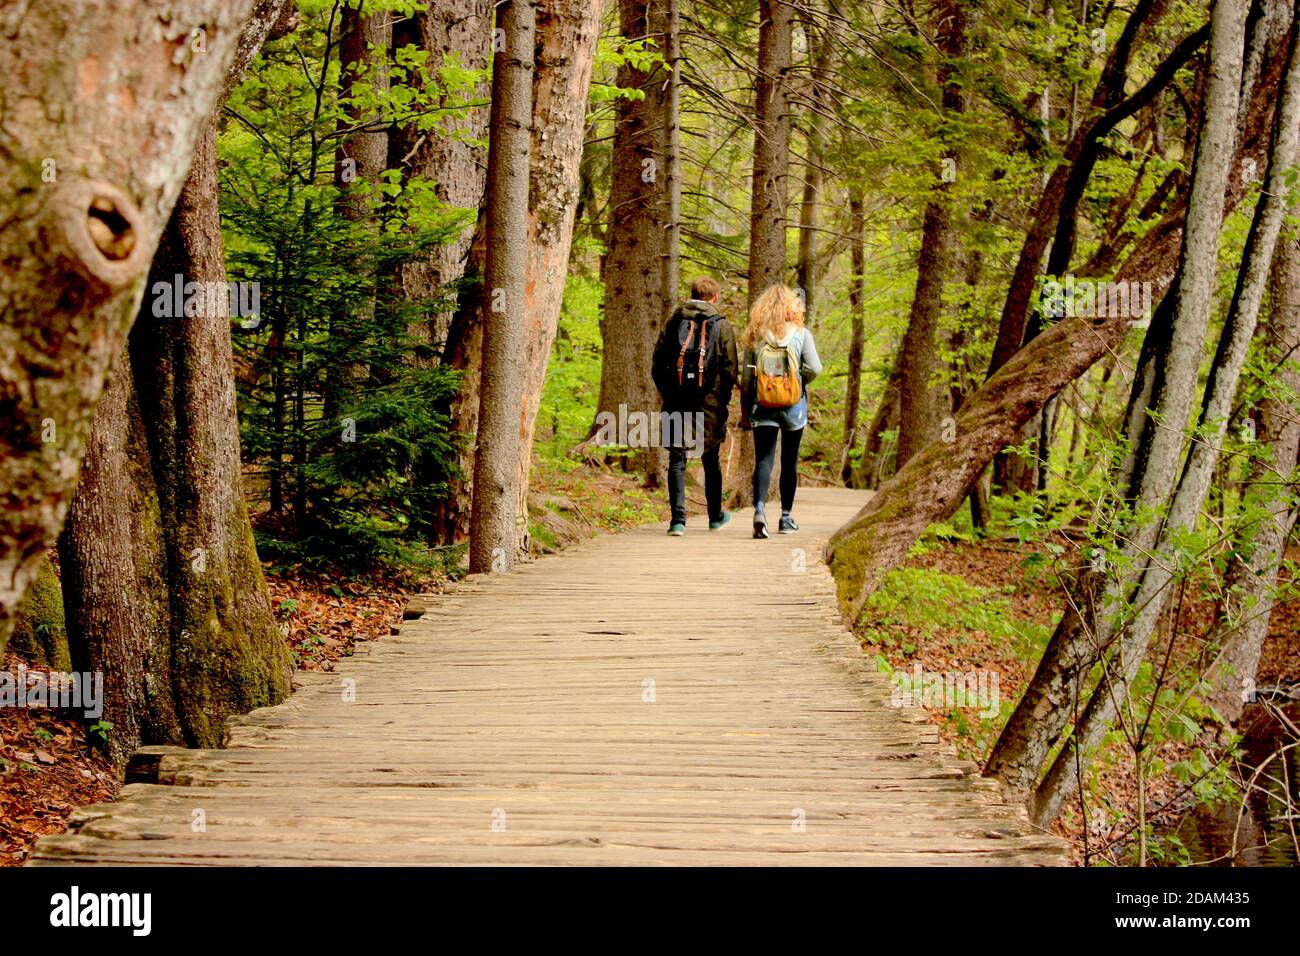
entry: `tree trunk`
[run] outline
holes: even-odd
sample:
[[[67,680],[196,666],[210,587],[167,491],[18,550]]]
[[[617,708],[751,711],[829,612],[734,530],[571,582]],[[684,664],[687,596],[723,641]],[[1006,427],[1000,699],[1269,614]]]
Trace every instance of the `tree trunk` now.
[[[952,231],[948,196],[949,182],[945,176],[937,185],[924,213],[916,283],[907,329],[900,347],[899,364],[901,378],[897,462],[900,468],[918,451],[941,435],[944,419],[952,412],[947,384],[934,381],[943,368],[940,346],[940,316],[943,310],[944,288],[951,261]],[[936,6],[937,44],[942,59],[937,74],[942,93],[942,109],[946,118],[965,111],[961,83],[953,76],[952,61],[964,55],[967,17],[956,0],[943,0]],[[945,156],[948,162],[957,163],[957,152],[950,148]]]
[[[517,463],[521,450],[522,357],[528,313],[527,278],[529,227],[529,149],[533,125],[535,40],[537,36],[537,12],[534,0],[509,0],[499,9],[499,29],[504,31],[504,46],[494,58],[490,142],[488,160],[488,196],[483,311],[482,364],[471,525],[470,572],[506,571],[514,563],[517,507]]]
[[[438,308],[418,337],[430,342],[439,355],[444,352],[456,308],[455,284],[464,277],[475,229],[475,215],[483,201],[486,185],[486,149],[482,144],[487,135],[489,108],[472,105],[462,117],[442,113],[437,129],[421,131],[416,124],[393,128],[388,135],[387,168],[401,169],[404,179],[418,178],[434,183],[437,199],[448,207],[465,211],[465,222],[455,237],[435,246],[421,258],[402,264],[397,281],[405,299],[416,302],[449,294],[445,306]],[[430,54],[426,67],[435,81],[444,62],[453,61],[463,69],[486,70],[492,38],[492,14],[490,0],[440,0],[394,23],[392,41],[395,49],[410,44]],[[459,106],[464,95],[444,93],[429,106],[435,109]],[[474,101],[487,101],[488,91],[486,81],[468,97]]]
[[[819,209],[824,177],[822,165],[826,123],[822,101],[821,86],[828,59],[828,45],[816,28],[810,16],[802,25],[809,42],[810,86],[808,97],[812,104],[807,121],[805,168],[800,213],[798,257],[796,279],[799,288],[803,290],[806,325],[815,330],[818,316],[817,233],[819,225]]]
[[[658,66],[646,72],[626,63],[618,69],[617,86],[641,91],[641,99],[620,98],[616,103],[610,191],[610,225],[607,236],[604,303],[600,321],[602,348],[601,378],[596,422],[605,414],[621,420],[620,411],[654,414],[660,406],[649,372],[655,342],[674,300],[666,297],[666,261],[668,238],[664,215],[671,212],[666,169],[667,72]],[[625,38],[653,37],[661,46],[668,29],[667,0],[619,0],[621,31]],[[649,476],[657,471],[656,448],[633,449],[628,465]],[[594,421],[588,437],[595,435],[599,427]]]
[[[17,607],[61,527],[76,482],[96,406],[133,321],[154,250],[185,176],[197,141],[220,92],[242,28],[254,3],[249,0],[200,0],[163,11],[151,3],[51,0],[38,4],[8,5],[0,14],[0,71],[6,78],[5,140],[0,168],[0,256],[6,264],[0,279],[0,417],[8,423],[0,440],[0,487],[6,502],[0,513],[0,641],[8,637]],[[23,103],[46,108],[17,109]]]
[[[335,206],[341,218],[349,223],[364,223],[372,219],[372,204],[379,194],[375,192],[388,161],[388,129],[378,125],[379,116],[365,114],[355,106],[349,106],[338,124],[339,141],[335,151],[334,180],[338,193]],[[339,98],[347,100],[358,96],[369,85],[382,97],[388,90],[388,51],[392,30],[389,13],[363,12],[365,3],[341,8],[338,40]],[[336,420],[355,383],[362,384],[368,373],[364,364],[341,363],[326,367],[323,394],[323,419]],[[352,324],[367,325],[374,319],[376,303],[373,293],[351,304],[361,315],[355,318],[347,314],[347,306],[336,305],[330,318],[330,338],[336,338]],[[372,223],[372,231],[377,237],[378,227]],[[363,196],[365,186],[372,190]]]
[[[864,346],[865,266],[864,234],[865,230],[864,207],[861,188],[855,187],[850,192],[850,246],[851,268],[849,291],[849,305],[851,316],[851,336],[846,383],[844,434],[840,458],[840,473],[842,482],[849,483],[852,471],[850,458],[857,436],[860,401],[862,363]]]
[[[1256,436],[1260,456],[1252,465],[1241,509],[1246,516],[1260,515],[1258,521],[1244,528],[1226,577],[1227,604],[1212,639],[1220,644],[1219,658],[1207,679],[1211,687],[1209,699],[1222,716],[1234,723],[1241,716],[1245,693],[1252,689],[1274,602],[1279,565],[1297,513],[1294,493],[1285,490],[1295,477],[1297,457],[1300,452],[1300,410],[1294,402],[1267,393],[1256,410]],[[1264,338],[1264,356],[1275,372],[1279,395],[1300,395],[1300,237],[1293,231],[1279,244],[1275,255],[1271,293],[1271,319]]]
[[[1139,459],[1136,476],[1139,506],[1155,507],[1173,497],[1166,520],[1157,524],[1154,548],[1142,546],[1154,535],[1144,527],[1132,536],[1146,565],[1135,584],[1124,580],[1135,616],[1118,638],[1099,685],[1077,723],[1071,744],[1058,756],[1036,793],[1034,812],[1040,822],[1054,820],[1077,786],[1074,749],[1086,760],[1109,728],[1136,675],[1170,595],[1176,560],[1174,539],[1194,526],[1206,497],[1258,317],[1286,207],[1286,176],[1296,160],[1300,123],[1300,45],[1293,42],[1263,194],[1255,212],[1229,310],[1205,392],[1197,433],[1183,464],[1184,439],[1180,429],[1153,426],[1151,422],[1185,422],[1194,396],[1215,278],[1220,207],[1205,208],[1206,225],[1194,231],[1197,195],[1194,184],[1176,322],[1185,322],[1188,314],[1201,317],[1185,335],[1176,323],[1173,347],[1162,359],[1154,397],[1160,403],[1146,419],[1145,455]],[[1224,163],[1230,154],[1237,103],[1234,88],[1230,108],[1215,125],[1204,126],[1199,142],[1220,148],[1214,159]],[[1241,38],[1231,34],[1235,61],[1226,55],[1221,65],[1227,85],[1240,86]],[[1245,9],[1222,16],[1240,31]],[[1179,377],[1183,379],[1177,405],[1168,408]],[[1094,635],[1105,632],[1094,619],[1090,629]],[[1220,19],[1216,13],[1212,57]],[[1189,274],[1198,285],[1188,286]],[[1176,416],[1185,401],[1182,418]]]
[[[90,669],[105,671],[105,718],[114,724],[108,750],[119,763],[142,743],[180,743],[213,748],[221,744],[226,717],[280,701],[290,693],[288,653],[273,616],[243,497],[225,266],[219,215],[215,120],[208,121],[189,174],[155,256],[147,296],[129,340],[128,359],[118,367],[94,425],[82,483],[78,486],[60,546],[72,653]],[[245,66],[280,17],[282,4],[260,4],[246,31],[256,41],[242,50],[231,70]],[[170,314],[176,276],[205,288],[196,315]]]
[[[791,124],[788,97],[792,59],[793,8],[782,0],[759,0],[759,42],[755,91],[755,131],[752,181],[748,292],[748,303],[752,304],[767,287],[786,281],[786,214]]]
[[[526,326],[523,347],[523,394],[519,413],[520,442],[514,487],[518,520],[517,549],[522,556],[528,554],[527,498],[536,420],[549,357],[558,327],[573,229],[590,82],[604,0],[542,0],[537,9],[536,66],[533,78],[533,122],[529,195]]]
[[[664,189],[665,212],[664,217],[666,231],[663,272],[662,302],[668,307],[680,296],[680,260],[682,199],[680,99],[681,79],[680,0],[662,0],[667,10],[665,49],[666,69],[663,122],[665,126]]]
[[[752,170],[750,244],[749,250],[747,305],[751,305],[766,288],[786,280],[786,255],[787,199],[792,119],[788,103],[793,36],[793,8],[784,0],[759,0],[759,41],[754,106],[754,156]],[[752,431],[734,431],[725,451],[729,465],[726,484],[729,499],[736,508],[752,505],[752,477],[756,461]],[[779,487],[779,459],[774,468],[771,485],[774,491]],[[739,421],[739,413],[732,416],[732,425]]]

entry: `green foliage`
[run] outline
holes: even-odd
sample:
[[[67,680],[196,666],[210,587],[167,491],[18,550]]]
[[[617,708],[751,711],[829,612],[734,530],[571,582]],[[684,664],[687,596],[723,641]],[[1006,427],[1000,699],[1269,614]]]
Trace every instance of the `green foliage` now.
[[[560,321],[539,406],[536,446],[541,457],[557,461],[568,460],[568,450],[584,439],[594,420],[600,387],[601,367],[600,319],[603,305],[604,286],[597,278],[581,275],[570,275],[566,281]]]
[[[241,377],[240,414],[245,460],[261,468],[269,512],[256,518],[261,553],[282,561],[362,567],[374,563],[407,564],[428,560],[423,546],[433,535],[434,514],[457,464],[447,407],[458,385],[457,374],[435,362],[441,342],[432,342],[427,331],[434,316],[455,307],[456,288],[440,289],[421,301],[409,299],[395,280],[404,266],[460,233],[476,212],[443,205],[432,182],[390,168],[375,183],[349,177],[347,165],[335,169],[335,136],[358,116],[374,116],[433,135],[456,135],[447,124],[469,105],[481,72],[465,69],[453,56],[433,65],[427,52],[408,46],[394,51],[388,67],[391,85],[381,89],[369,83],[365,65],[344,64],[355,78],[348,96],[339,95],[337,49],[329,40],[327,11],[312,9],[292,38],[265,46],[256,66],[230,99],[231,122],[221,137],[223,211],[231,278],[260,282],[262,314],[234,328],[236,349],[252,373]]]
[[[1014,588],[994,589],[972,585],[960,577],[927,568],[903,567],[890,572],[867,603],[859,636],[868,644],[900,649],[905,655],[916,651],[915,637],[928,638],[946,634],[949,645],[955,648],[973,641],[973,632],[980,632],[992,640],[1014,648],[1017,656],[1027,659],[1046,644],[1049,630],[1019,618],[1013,613],[1010,597]]]

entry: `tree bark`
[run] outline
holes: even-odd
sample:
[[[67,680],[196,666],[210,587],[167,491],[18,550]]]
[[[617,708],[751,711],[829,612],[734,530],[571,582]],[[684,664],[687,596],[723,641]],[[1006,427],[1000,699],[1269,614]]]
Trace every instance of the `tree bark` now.
[[[948,196],[950,182],[945,177],[935,187],[924,213],[916,283],[907,328],[900,348],[899,365],[901,378],[897,462],[900,468],[918,451],[940,436],[944,419],[952,412],[947,385],[934,380],[944,368],[940,352],[940,316],[943,309],[944,289],[951,262],[952,228]],[[936,42],[941,58],[937,78],[942,91],[941,104],[945,118],[964,111],[964,101],[961,83],[953,74],[952,61],[963,55],[966,43],[966,15],[956,0],[942,0],[936,6]],[[945,154],[948,161],[956,164],[958,152],[950,147]]]
[[[519,409],[520,442],[515,481],[518,554],[528,554],[527,498],[536,420],[549,357],[557,331],[570,250],[579,185],[589,87],[604,0],[543,0],[537,7],[536,64],[533,79],[533,118],[530,178],[526,286],[526,324],[523,346],[523,396]]]
[[[6,504],[0,511],[0,639],[8,637],[17,607],[62,526],[89,436],[94,411],[135,316],[151,257],[188,169],[196,143],[216,101],[252,3],[248,0],[195,0],[176,10],[142,2],[53,1],[9,6],[0,12],[0,71],[7,78],[0,137],[0,256],[6,263],[0,278],[0,417],[8,423],[0,440],[0,489]]]
[[[533,0],[508,0],[499,10],[499,29],[504,31],[504,48],[496,53],[493,71],[491,130],[488,163],[488,196],[483,311],[482,365],[472,511],[469,570],[477,573],[509,570],[515,559],[518,462],[521,453],[523,372],[521,366],[530,304],[527,292],[529,249],[529,150],[534,121],[534,63],[538,13]]]
[[[1197,195],[1194,184],[1176,322],[1199,315],[1200,336],[1195,337],[1198,321],[1186,332],[1176,323],[1174,345],[1160,363],[1155,414],[1145,416],[1146,450],[1136,475],[1139,505],[1153,507],[1172,498],[1166,518],[1152,532],[1143,527],[1132,535],[1145,566],[1135,582],[1122,580],[1135,615],[1119,634],[1098,686],[1077,723],[1072,740],[1054,762],[1036,793],[1034,811],[1039,822],[1054,820],[1077,786],[1074,750],[1086,761],[1110,726],[1135,677],[1169,599],[1176,561],[1174,539],[1194,526],[1208,492],[1259,313],[1286,207],[1286,175],[1295,163],[1300,132],[1300,44],[1293,43],[1283,87],[1262,198],[1256,208],[1229,310],[1206,387],[1198,427],[1183,464],[1184,439],[1179,428],[1154,426],[1151,422],[1184,422],[1194,396],[1217,265],[1218,208],[1203,211],[1208,221],[1202,230],[1193,231]],[[1228,139],[1214,158],[1224,161],[1231,152],[1231,139],[1221,131],[1235,128],[1236,98],[1216,126],[1205,125],[1199,141]],[[1239,39],[1233,36],[1237,61],[1223,58],[1224,83],[1239,86],[1242,56]],[[1176,403],[1169,402],[1180,376],[1184,380]],[[1093,634],[1105,633],[1098,620],[1090,621]],[[1190,274],[1200,286],[1199,296],[1187,280]],[[1212,73],[1210,98],[1219,74]],[[1154,547],[1141,546],[1154,535]],[[1184,416],[1174,417],[1185,401]],[[1241,28],[1244,9],[1234,25]],[[1200,249],[1193,246],[1193,239],[1204,242]],[[1192,268],[1199,257],[1201,269]]]
[[[617,85],[642,92],[641,99],[620,98],[616,103],[610,191],[610,217],[604,275],[605,291],[600,326],[602,345],[601,379],[596,422],[604,413],[619,419],[619,411],[654,414],[660,405],[649,373],[655,341],[675,299],[667,297],[666,259],[669,242],[666,215],[671,215],[667,166],[668,85],[671,81],[667,71],[658,66],[647,71],[626,63],[618,70]],[[667,0],[619,0],[621,31],[625,39],[654,38],[662,50],[669,27]],[[627,465],[648,476],[657,472],[656,448],[634,448]],[[594,420],[589,436],[599,429]]]
[[[1241,508],[1245,515],[1258,517],[1243,530],[1226,577],[1227,602],[1211,640],[1220,644],[1219,657],[1207,678],[1210,702],[1226,720],[1236,722],[1242,713],[1245,693],[1252,689],[1276,596],[1275,590],[1281,559],[1298,511],[1294,489],[1297,476],[1296,464],[1300,449],[1300,407],[1283,397],[1300,394],[1300,236],[1293,231],[1279,244],[1275,255],[1271,293],[1271,320],[1264,334],[1264,358],[1275,369],[1277,392],[1264,395],[1255,413],[1259,457],[1253,461]]]
[[[465,211],[465,222],[454,237],[437,245],[421,258],[402,264],[397,284],[408,301],[421,301],[451,294],[417,337],[428,341],[439,355],[444,353],[456,308],[455,286],[465,275],[475,229],[476,212],[483,202],[486,185],[486,149],[482,144],[487,135],[489,107],[472,104],[461,117],[441,112],[436,128],[421,130],[416,123],[393,128],[388,135],[388,168],[401,170],[404,179],[419,178],[433,183],[438,200],[450,208]],[[486,70],[491,46],[492,9],[489,0],[440,0],[394,23],[392,41],[395,48],[411,44],[430,54],[426,66],[435,80],[444,62],[451,61],[466,69]],[[429,108],[461,107],[461,95],[443,93]],[[488,101],[486,80],[470,97],[479,104]]]
[[[60,545],[72,654],[90,670],[104,670],[110,755],[120,763],[142,743],[181,743],[210,747],[220,746],[226,717],[277,702],[288,696],[290,677],[287,651],[273,616],[243,497],[225,266],[218,203],[215,118],[206,126],[189,174],[155,255],[148,292],[129,340],[127,361],[118,366],[92,431],[92,441]],[[259,3],[231,70],[243,68],[281,17],[283,3]],[[203,295],[193,315],[158,315],[171,302],[175,277],[219,291]]]
[[[786,281],[786,215],[791,127],[791,117],[788,103],[789,73],[792,63],[793,8],[782,0],[759,0],[759,42],[755,91],[755,132],[752,188],[748,288],[748,301],[751,305],[767,287]]]
[[[864,244],[865,222],[862,189],[854,186],[850,193],[850,248],[851,270],[849,290],[849,306],[851,317],[850,345],[846,383],[844,434],[840,458],[840,477],[847,484],[850,480],[852,471],[850,458],[857,436],[860,401],[862,364],[865,332],[863,311],[865,306],[865,253]]]

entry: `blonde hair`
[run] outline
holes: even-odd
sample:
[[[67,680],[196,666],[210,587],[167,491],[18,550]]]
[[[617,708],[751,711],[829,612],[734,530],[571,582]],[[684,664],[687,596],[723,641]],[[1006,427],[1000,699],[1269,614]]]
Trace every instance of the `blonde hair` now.
[[[751,308],[749,321],[742,335],[742,345],[751,348],[762,339],[768,337],[778,340],[783,337],[788,324],[802,329],[805,319],[804,301],[788,287],[782,284],[774,284],[761,293]]]

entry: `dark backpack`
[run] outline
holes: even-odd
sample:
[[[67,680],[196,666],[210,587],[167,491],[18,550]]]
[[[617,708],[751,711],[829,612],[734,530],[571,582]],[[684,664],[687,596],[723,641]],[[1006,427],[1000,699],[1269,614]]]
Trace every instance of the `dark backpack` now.
[[[688,317],[679,314],[672,319],[676,324],[676,349],[666,349],[662,360],[668,364],[662,371],[662,380],[669,384],[664,398],[666,407],[697,407],[713,389],[717,380],[717,343],[719,314]],[[668,337],[669,344],[675,340],[671,332]]]

